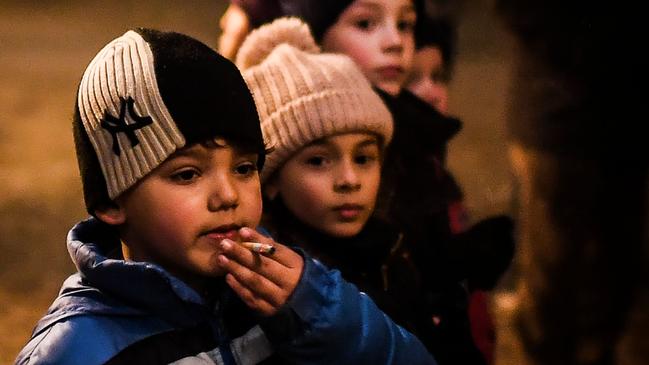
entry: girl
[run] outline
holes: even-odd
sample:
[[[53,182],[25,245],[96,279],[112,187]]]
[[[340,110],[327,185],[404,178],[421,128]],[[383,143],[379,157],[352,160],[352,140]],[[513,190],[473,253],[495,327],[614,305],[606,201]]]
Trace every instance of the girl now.
[[[372,216],[380,183],[382,159],[393,132],[392,115],[352,60],[345,56],[319,53],[306,25],[294,18],[282,18],[253,32],[245,41],[237,57],[237,62],[255,98],[265,138],[275,150],[269,155],[261,177],[265,203],[263,225],[279,240],[298,245],[327,265],[340,270],[344,278],[369,295],[386,314],[413,333],[430,348],[434,348],[433,316],[426,298],[429,294],[425,287],[399,230]]]

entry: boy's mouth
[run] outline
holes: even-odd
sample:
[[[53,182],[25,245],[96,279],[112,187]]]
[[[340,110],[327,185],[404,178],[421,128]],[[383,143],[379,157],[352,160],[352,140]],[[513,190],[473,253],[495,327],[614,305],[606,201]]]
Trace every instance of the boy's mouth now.
[[[223,225],[206,231],[202,234],[207,237],[218,242],[222,241],[224,239],[229,239],[233,241],[239,241],[239,235],[238,230],[242,227],[238,225],[232,224],[230,225]]]

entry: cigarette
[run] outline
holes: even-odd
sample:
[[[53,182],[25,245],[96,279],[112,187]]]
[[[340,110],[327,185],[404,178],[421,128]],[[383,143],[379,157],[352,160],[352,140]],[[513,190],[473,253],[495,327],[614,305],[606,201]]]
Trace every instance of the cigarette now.
[[[243,241],[245,242],[241,242],[241,245],[253,252],[267,255],[271,255],[275,252],[276,248],[272,245],[268,244],[264,244],[255,242],[249,242]]]

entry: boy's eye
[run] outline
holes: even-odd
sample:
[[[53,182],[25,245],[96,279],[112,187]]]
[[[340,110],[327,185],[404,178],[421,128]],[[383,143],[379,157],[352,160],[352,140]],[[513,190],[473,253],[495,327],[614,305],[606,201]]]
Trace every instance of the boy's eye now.
[[[191,182],[196,179],[199,175],[197,171],[193,169],[187,169],[175,173],[170,177],[175,181],[182,183],[187,183]]]
[[[244,175],[249,175],[257,171],[257,165],[249,162],[248,163],[244,163],[237,166],[236,166],[235,170],[237,174]]]

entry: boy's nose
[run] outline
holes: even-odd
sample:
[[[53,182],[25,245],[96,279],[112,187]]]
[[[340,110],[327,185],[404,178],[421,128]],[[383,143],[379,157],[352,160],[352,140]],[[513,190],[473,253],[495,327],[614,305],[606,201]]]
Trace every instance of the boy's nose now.
[[[224,178],[216,179],[212,185],[213,187],[208,200],[208,209],[211,211],[216,211],[232,209],[238,206],[239,195],[237,190],[230,178]]]

